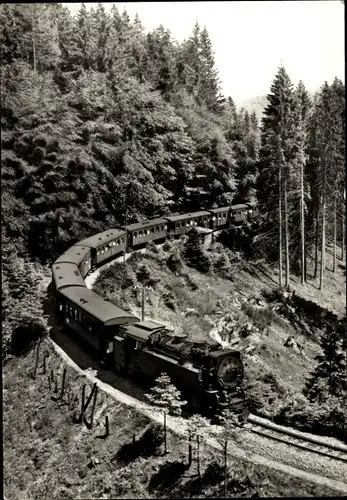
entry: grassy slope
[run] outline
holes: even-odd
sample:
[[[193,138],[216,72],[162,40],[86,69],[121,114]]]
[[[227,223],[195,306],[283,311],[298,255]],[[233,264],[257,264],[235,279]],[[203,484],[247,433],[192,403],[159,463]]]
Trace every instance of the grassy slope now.
[[[171,434],[169,440],[171,453],[166,457],[153,455],[135,458],[128,463],[123,463],[117,455],[123,446],[131,442],[134,434],[139,438],[148,426],[148,419],[134,410],[115,402],[105,395],[100,395],[96,411],[98,427],[92,432],[73,422],[73,409],[52,400],[46,376],[40,374],[34,382],[29,376],[34,358],[32,352],[22,358],[11,360],[3,369],[4,433],[4,484],[6,498],[21,499],[95,497],[114,498],[187,496],[191,495],[220,496],[223,486],[213,486],[206,473],[206,467],[215,458],[220,462],[217,452],[204,450],[202,472],[205,478],[199,482],[194,475],[197,467],[184,471],[181,466],[166,463],[186,461],[187,443]],[[147,262],[158,282],[150,293],[145,316],[165,322],[177,330],[186,329],[194,338],[207,339],[213,323],[218,323],[225,315],[234,312],[241,321],[247,320],[240,308],[240,299],[260,294],[262,289],[274,287],[275,274],[263,265],[250,266],[238,261],[232,264],[232,281],[213,275],[207,277],[185,266],[182,276],[177,276],[151,257],[143,256],[140,263]],[[311,366],[317,346],[314,340],[296,330],[282,318],[272,324],[267,335],[254,334],[240,342],[245,346],[252,344],[256,347],[247,358],[247,369],[252,376],[262,370],[274,372],[284,386],[298,391]],[[229,492],[234,495],[251,494],[263,485],[261,492],[268,496],[289,495],[334,495],[339,493],[327,488],[319,487],[298,479],[288,481],[288,476],[260,467],[252,470],[238,459],[231,463],[231,470],[238,479]],[[344,269],[339,266],[335,277],[328,271],[326,276],[327,288],[322,294],[315,293],[314,298],[336,312],[344,310]],[[107,296],[119,303],[119,298],[131,305],[133,312],[140,313],[140,294],[131,288],[121,295],[118,289],[107,286]],[[296,339],[303,345],[305,356],[282,345],[289,334],[294,334]],[[47,367],[61,373],[63,366],[60,359],[46,346],[50,354]],[[76,395],[80,395],[83,378],[75,376],[68,368],[68,378]],[[163,305],[163,294],[170,290],[177,308],[175,313]],[[111,435],[105,440],[95,438],[104,432],[103,422],[106,412],[109,416]],[[163,485],[164,477],[177,477],[176,485]],[[88,467],[92,456],[100,461],[95,467]],[[189,316],[184,316],[188,308],[196,310],[197,315]],[[307,298],[311,298],[311,285],[304,290]],[[332,268],[329,255],[327,265]],[[251,477],[247,485],[246,474]],[[101,275],[99,289],[104,279]]]
[[[165,253],[160,250],[159,254],[142,255],[139,263],[129,264],[129,273],[136,279],[135,270],[143,263],[152,271],[151,276],[156,283],[147,294],[146,309],[146,317],[165,323],[176,331],[186,331],[193,340],[210,340],[209,335],[213,327],[219,324],[227,315],[231,319],[224,329],[231,339],[235,336],[242,350],[249,348],[250,352],[245,358],[247,370],[250,378],[257,376],[261,373],[272,372],[284,389],[300,392],[305,380],[315,365],[314,357],[317,353],[318,346],[316,338],[292,324],[285,318],[276,315],[269,328],[268,333],[262,334],[258,331],[243,340],[232,334],[235,323],[252,322],[241,309],[241,301],[249,302],[252,297],[260,297],[265,304],[266,300],[262,295],[263,290],[276,289],[276,271],[263,264],[249,264],[241,261],[230,264],[232,280],[220,277],[215,274],[205,275],[185,266],[181,274],[169,272],[165,264]],[[308,284],[303,288],[296,277],[292,281],[292,287],[302,296],[308,300],[313,300],[341,315],[345,307],[345,279],[343,266],[340,261],[336,274],[326,271],[326,288],[321,292],[317,291],[317,281],[310,279]],[[119,304],[119,298],[122,294],[122,306],[128,305],[137,316],[141,317],[141,301],[140,291],[130,286],[123,292],[118,288],[115,279],[109,281],[101,275],[95,286],[96,291],[109,300]],[[289,335],[293,335],[296,341],[302,348],[302,352],[283,346]],[[163,297],[169,292],[176,307],[175,312],[165,306]],[[327,254],[327,270],[332,268],[331,255]]]
[[[100,393],[96,408],[95,428],[91,431],[73,422],[73,408],[69,409],[68,405],[52,400],[46,375],[39,374],[35,381],[29,376],[33,368],[34,352],[22,358],[13,360],[4,367],[4,490],[6,497],[11,499],[74,498],[166,498],[197,496],[221,496],[223,489],[222,485],[214,485],[206,470],[213,459],[220,463],[221,459],[217,452],[202,448],[202,479],[197,479],[195,463],[189,471],[183,464],[187,461],[187,442],[169,432],[168,439],[170,454],[163,458],[160,450],[147,457],[142,457],[135,453],[132,458],[124,459],[125,445],[130,445],[134,434],[139,441],[149,422],[146,417]],[[321,487],[299,479],[288,480],[287,475],[258,466],[254,468],[241,460],[230,459],[230,496],[251,495],[257,491],[267,496],[314,495],[338,495],[339,493],[327,487]],[[47,343],[41,347],[41,360],[45,352],[50,353],[46,367],[57,375],[62,373],[63,366],[60,359]],[[84,377],[75,375],[68,367],[67,372],[68,385],[76,395],[81,393],[82,383],[88,383]],[[106,440],[95,437],[104,433],[103,423],[105,414],[109,414],[110,426],[110,435]],[[96,459],[95,466],[91,465],[92,456]],[[91,388],[89,384],[87,394]]]

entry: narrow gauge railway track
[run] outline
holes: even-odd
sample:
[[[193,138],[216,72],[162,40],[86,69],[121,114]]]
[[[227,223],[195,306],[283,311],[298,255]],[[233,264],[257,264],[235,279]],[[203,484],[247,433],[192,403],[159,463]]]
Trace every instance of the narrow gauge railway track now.
[[[311,452],[346,463],[347,465],[347,446],[341,446],[328,443],[314,437],[306,436],[291,429],[285,429],[267,422],[261,422],[255,419],[250,416],[246,425],[245,428],[253,433],[257,434],[288,445],[294,447]]]

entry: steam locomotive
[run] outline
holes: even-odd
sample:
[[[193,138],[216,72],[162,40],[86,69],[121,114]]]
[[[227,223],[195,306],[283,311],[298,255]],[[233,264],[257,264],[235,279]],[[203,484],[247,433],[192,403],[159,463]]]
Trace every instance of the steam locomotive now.
[[[214,229],[223,229],[234,222],[241,223],[250,219],[255,209],[255,204],[240,205],[156,219],[130,225],[126,228],[111,229],[82,240],[71,247],[52,264],[52,278],[56,310],[58,316],[62,323],[75,332],[97,352],[102,364],[109,369],[113,369],[125,376],[139,377],[151,383],[163,372],[167,373],[192,408],[211,416],[228,407],[244,415],[247,415],[246,400],[241,388],[243,377],[243,366],[240,352],[229,349],[222,349],[218,343],[212,344],[193,342],[188,341],[186,337],[170,331],[164,326],[152,321],[141,321],[132,314],[103,299],[94,292],[87,288],[84,279],[90,271],[122,254],[124,251],[142,246],[150,241],[161,242],[168,236],[177,237],[188,232],[192,226],[200,225]]]

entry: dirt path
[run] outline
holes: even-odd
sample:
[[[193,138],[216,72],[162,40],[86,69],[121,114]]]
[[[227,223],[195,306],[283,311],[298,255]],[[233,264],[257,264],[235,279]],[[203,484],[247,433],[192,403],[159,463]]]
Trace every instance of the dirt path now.
[[[347,494],[347,483],[327,478],[323,476],[298,469],[294,467],[275,461],[254,453],[247,453],[237,446],[233,445],[231,454],[232,456],[242,458],[257,464],[300,478],[308,480],[320,485],[325,485]],[[77,372],[85,376],[89,381],[98,385],[101,390],[125,405],[130,406],[145,414],[150,418],[160,424],[162,424],[163,418],[161,412],[155,410],[145,403],[141,402],[129,395],[127,395],[106,383],[102,382],[96,377],[80,368],[57,344],[51,340],[52,346],[56,352],[63,360],[67,364]],[[187,421],[182,418],[177,417],[167,416],[167,428],[180,435],[187,435]],[[213,438],[209,438],[205,441],[214,448],[221,449],[221,445]]]

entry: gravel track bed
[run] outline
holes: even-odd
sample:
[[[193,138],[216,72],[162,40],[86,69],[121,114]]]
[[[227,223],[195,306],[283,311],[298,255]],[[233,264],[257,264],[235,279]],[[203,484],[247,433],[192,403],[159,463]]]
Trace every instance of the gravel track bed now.
[[[264,436],[256,435],[249,431],[245,431],[244,448],[248,451],[254,453],[258,453],[274,460],[299,468],[308,472],[317,474],[340,481],[347,482],[347,469],[346,464],[332,458],[319,455],[312,451],[299,450],[289,445],[272,440]]]

